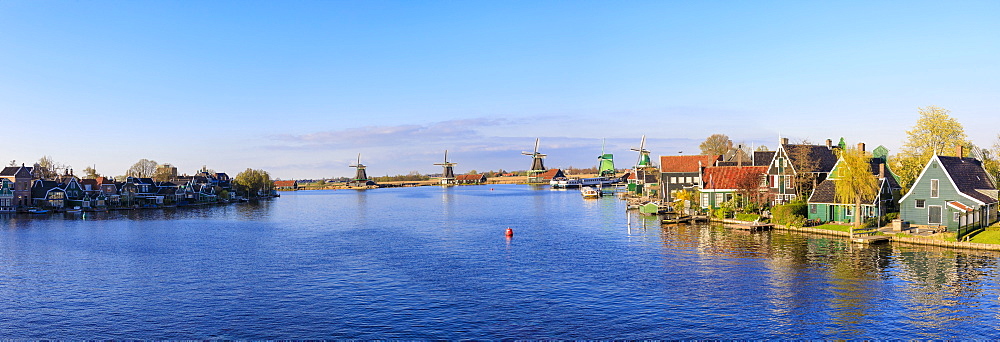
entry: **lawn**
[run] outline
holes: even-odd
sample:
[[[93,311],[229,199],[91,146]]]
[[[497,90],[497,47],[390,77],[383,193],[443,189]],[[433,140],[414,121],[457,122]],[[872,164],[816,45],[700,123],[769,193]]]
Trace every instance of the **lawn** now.
[[[829,224],[825,224],[817,226],[811,227],[809,228],[822,229],[845,232],[850,232],[851,225]]]
[[[975,235],[969,242],[979,243],[996,244],[1000,244],[1000,230],[985,230]]]

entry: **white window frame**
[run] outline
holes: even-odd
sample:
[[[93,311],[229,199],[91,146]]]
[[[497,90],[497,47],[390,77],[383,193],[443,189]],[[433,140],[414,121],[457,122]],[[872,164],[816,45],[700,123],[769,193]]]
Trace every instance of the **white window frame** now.
[[[939,187],[940,183],[938,179],[931,179],[930,182],[930,198],[939,198],[940,192],[940,191]]]
[[[914,203],[915,203],[915,209],[925,209],[926,207],[926,200],[920,199],[916,199]],[[920,205],[923,204],[922,206]]]
[[[929,225],[941,225],[943,220],[943,216],[944,214],[942,206],[936,205],[927,205],[928,208],[927,221]],[[939,222],[931,222],[931,218],[933,211],[934,213],[935,207],[939,214]]]

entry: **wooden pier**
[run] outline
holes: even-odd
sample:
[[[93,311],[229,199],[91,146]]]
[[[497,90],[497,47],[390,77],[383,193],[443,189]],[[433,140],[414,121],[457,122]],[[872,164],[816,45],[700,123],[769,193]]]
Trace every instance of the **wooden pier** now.
[[[872,244],[882,242],[887,242],[891,239],[889,236],[881,235],[864,235],[858,236],[856,235],[851,238],[851,242],[857,243]]]
[[[738,229],[752,231],[760,231],[769,230],[775,225],[768,223],[748,223],[746,224],[728,224],[727,227]]]

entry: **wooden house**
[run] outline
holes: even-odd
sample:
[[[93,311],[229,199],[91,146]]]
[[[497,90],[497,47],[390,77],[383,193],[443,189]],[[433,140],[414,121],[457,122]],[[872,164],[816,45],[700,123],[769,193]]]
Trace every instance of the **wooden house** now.
[[[994,180],[984,169],[981,161],[974,158],[968,158],[934,155],[928,162],[909,191],[900,200],[900,216],[902,220],[909,221],[912,226],[934,226],[945,227],[949,230],[955,230],[961,227],[972,226],[980,227],[989,225],[997,220],[998,200],[998,191]]]
[[[33,185],[32,182],[32,167],[27,167],[23,165],[19,167],[5,167],[0,173],[0,179],[6,179],[13,183],[14,199],[14,204],[17,208],[32,206],[32,194],[31,190]]]
[[[0,213],[15,212],[17,207],[15,200],[14,187],[14,183],[5,178],[0,178]]]
[[[32,188],[32,202],[35,207],[57,210],[62,210],[66,205],[66,194],[58,182],[38,179],[34,182]]]
[[[753,191],[755,195],[762,196],[767,193],[767,182],[766,178],[767,166],[723,166],[721,167],[705,167],[700,177],[702,184],[699,189],[701,207],[714,209],[741,194],[748,195],[747,192]]]
[[[843,147],[839,145],[833,145],[831,140],[827,140],[825,145],[790,144],[787,138],[782,138],[778,148],[769,164],[768,175],[769,191],[773,199],[772,204],[781,204],[790,202],[802,195],[797,187],[795,179],[808,173],[814,184],[818,184],[825,180],[837,162],[836,150]]]
[[[457,184],[482,184],[486,183],[487,177],[483,174],[466,174],[462,175],[456,175],[455,180]]]
[[[564,173],[561,169],[549,169],[537,175],[539,182],[548,184],[553,178],[564,178],[566,177]]]
[[[701,175],[703,168],[707,167],[714,166],[716,162],[721,161],[722,155],[687,155],[683,156],[660,156],[660,176],[661,198],[667,201],[673,201],[677,191],[696,191],[701,185]]]
[[[274,181],[274,185],[275,189],[280,190],[297,190],[298,188],[297,181],[293,180],[277,180],[279,181]]]
[[[860,215],[862,220],[878,217],[885,214],[898,211],[897,202],[899,198],[899,192],[901,188],[896,179],[887,166],[887,160],[888,150],[881,146],[875,150],[869,164],[871,173],[877,177],[879,190],[876,196],[862,200],[861,211]],[[831,171],[829,177],[821,182],[813,191],[808,201],[807,219],[823,222],[853,222],[855,218],[854,205],[852,201],[847,202],[837,201],[836,196],[836,188],[838,180],[837,171],[842,165],[843,158],[839,158],[837,163]],[[859,149],[864,147],[859,145]]]

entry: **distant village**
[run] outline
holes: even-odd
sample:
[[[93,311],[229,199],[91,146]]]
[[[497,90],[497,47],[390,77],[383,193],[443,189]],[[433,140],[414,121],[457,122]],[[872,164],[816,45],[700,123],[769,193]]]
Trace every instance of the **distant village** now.
[[[9,166],[0,171],[0,212],[19,212],[34,213],[121,210],[126,209],[178,207],[228,203],[246,200],[252,197],[267,196],[271,193],[241,194],[234,190],[232,179],[225,172],[216,172],[205,169],[200,170],[193,175],[178,175],[177,168],[168,164],[158,165],[156,171],[159,181],[153,178],[128,176],[117,179],[100,176],[89,178],[79,178],[68,168],[61,174],[36,163],[32,166]]]

